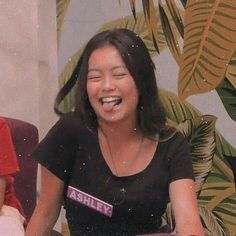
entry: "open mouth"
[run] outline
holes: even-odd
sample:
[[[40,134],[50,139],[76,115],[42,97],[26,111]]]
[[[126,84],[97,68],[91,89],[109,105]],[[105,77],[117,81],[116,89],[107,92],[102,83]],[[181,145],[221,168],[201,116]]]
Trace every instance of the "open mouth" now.
[[[112,111],[117,109],[118,107],[118,105],[120,105],[122,101],[123,100],[119,97],[104,97],[106,98],[101,98],[100,100],[102,104],[104,111]]]

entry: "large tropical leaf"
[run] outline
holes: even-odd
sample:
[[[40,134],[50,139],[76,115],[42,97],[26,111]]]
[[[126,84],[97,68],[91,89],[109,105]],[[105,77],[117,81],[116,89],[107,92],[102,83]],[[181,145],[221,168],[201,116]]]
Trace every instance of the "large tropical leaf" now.
[[[83,50],[83,48],[81,48],[72,56],[66,65],[59,77],[59,87],[62,88],[70,78],[74,70],[81,55]],[[61,103],[60,106],[60,110],[65,113],[72,111],[74,108],[74,88],[64,99]]]
[[[216,117],[208,115],[202,116],[191,119],[188,119],[180,123],[177,127],[183,134],[187,139],[189,141],[191,154],[193,159],[193,167],[195,179],[195,183],[196,191],[198,195],[201,190],[202,186],[210,172],[212,168],[212,160],[215,150],[216,143],[215,140],[215,125]]]
[[[159,9],[161,22],[163,31],[169,48],[178,66],[179,64],[180,66],[180,60],[181,54],[179,45],[177,36],[174,34],[170,23],[169,24],[169,20],[165,11],[164,8],[160,2],[159,5]],[[172,12],[171,12],[172,14],[174,13]],[[177,20],[176,17],[175,20]]]
[[[162,89],[162,90],[159,91],[161,101],[165,108],[166,114],[168,119],[173,122],[173,123],[178,124],[184,121],[184,120],[194,118],[202,115],[202,113],[189,103],[181,100],[178,96],[171,92]],[[229,163],[225,160],[224,155],[231,156],[236,156],[236,149],[230,145],[218,131],[216,131],[216,153],[223,162],[229,167]]]
[[[107,23],[101,26],[101,27],[98,32],[100,32],[106,30],[117,28],[126,28],[136,33],[141,37],[148,48],[149,52],[152,56],[156,55],[157,53],[155,46],[151,37],[150,36],[146,26],[144,14],[140,12],[136,14],[136,21],[133,16],[127,16]],[[158,21],[154,23],[157,29],[158,39],[158,46],[160,51],[163,51],[167,46],[164,34],[162,28],[161,23],[158,19]],[[157,17],[159,18],[159,16],[157,13]],[[175,31],[175,34],[177,34],[177,31]],[[173,20],[172,23],[173,25]]]
[[[202,187],[201,192],[199,198],[199,204],[205,207],[209,211],[213,211],[223,218],[225,222],[227,222],[229,230],[233,232],[236,230],[236,225],[232,222],[235,222],[236,216],[235,206],[236,198],[236,194],[234,182],[230,179],[232,178],[231,173],[231,169],[216,155],[214,159],[212,171]]]
[[[168,0],[166,0],[166,3],[169,11],[175,24],[175,25],[178,30],[178,31],[182,38],[184,37],[184,26],[182,16],[181,16],[179,8],[176,5],[176,1]]]
[[[227,225],[228,228],[230,232],[230,235],[235,235],[236,229],[235,219],[236,215],[236,198],[235,187],[234,189],[234,193],[229,197],[222,200],[220,204],[219,204],[214,208],[214,212],[222,218]],[[233,190],[232,188],[231,190]]]
[[[221,217],[217,215],[217,213],[209,211],[204,207],[200,206],[199,209],[200,215],[203,225],[205,233],[206,236],[230,236],[229,231]],[[171,203],[168,203],[166,210],[162,217],[163,225],[168,225],[170,229],[171,232],[175,232],[176,226],[173,212],[171,207]]]
[[[182,4],[184,8],[186,8],[187,0],[180,0],[180,1]]]
[[[131,9],[135,20],[136,22],[136,9],[135,4],[136,6],[136,0],[129,0]]]
[[[189,103],[188,102],[184,102],[181,100],[180,100],[178,96],[171,92],[164,90],[160,90],[160,98],[162,103],[165,108],[166,114],[169,119],[177,124],[187,119],[189,119],[193,118],[197,116],[201,116],[203,114],[195,108]]]
[[[236,90],[233,86],[228,79],[229,78],[225,78],[221,84],[216,88],[217,93],[218,93],[223,104],[227,112],[231,118],[232,120],[236,121]]]
[[[176,225],[174,215],[172,209],[170,201],[167,205],[167,207],[165,212],[162,217],[163,226],[164,225],[168,225],[168,228],[169,226],[171,232],[174,232],[176,227]]]
[[[60,33],[61,29],[65,14],[69,5],[70,1],[71,0],[56,0],[56,8],[57,24],[57,38],[58,44],[59,46],[60,37]]]
[[[204,228],[206,228],[206,235],[213,236],[229,236],[229,231],[225,225],[224,221],[215,213],[211,211],[209,211],[205,208],[204,207],[200,207],[200,214],[203,224]]]
[[[159,92],[161,101],[165,108],[166,114],[169,120],[174,124],[178,124],[184,121],[185,120],[195,118],[202,115],[203,114],[199,111],[197,109],[187,102],[180,100],[178,96],[171,92],[164,90],[160,90]],[[220,169],[223,168],[222,170],[222,174],[227,175],[227,181],[235,182],[234,181],[233,174],[229,164],[225,158],[224,156],[232,157],[236,156],[236,149],[230,145],[218,131],[217,130],[215,134],[216,140],[216,148],[215,153],[219,159],[220,161],[224,163],[226,167],[225,168],[220,164],[219,163]],[[214,157],[213,161],[215,164],[213,165],[218,165],[219,161],[217,161]]]
[[[142,0],[143,7],[143,11],[145,19],[147,26],[147,27],[150,37],[152,40],[156,50],[159,54],[160,51],[159,48],[158,44],[159,46],[158,40],[159,42],[157,27],[156,28],[157,19],[157,15],[156,8],[155,8],[153,0]]]
[[[221,84],[216,88],[217,93],[218,93],[227,112],[231,118],[232,119],[235,121],[236,121],[236,51],[235,51],[232,58],[231,59],[229,64],[227,67],[225,78]]]
[[[228,0],[200,0],[202,1],[195,0],[187,1],[185,13],[184,49],[183,47],[182,61],[178,81],[178,91],[180,98],[185,99],[185,98],[194,94],[203,93],[216,88],[224,79],[227,66],[228,65],[236,47],[236,1]]]
[[[233,172],[234,177],[235,187],[236,189],[236,156],[230,156],[224,155],[225,159],[226,158],[230,165]]]
[[[231,235],[236,232],[236,226],[235,222],[236,216],[236,197],[235,182],[233,172],[230,165],[226,162],[221,159],[222,153],[227,153],[232,161],[235,153],[235,149],[234,149],[226,143],[222,147],[222,140],[224,143],[224,139],[218,135],[216,142],[217,146],[216,154],[214,157],[212,172],[207,179],[202,188],[201,193],[199,197],[199,203],[205,206],[209,211],[213,211],[219,215],[224,221],[227,225]]]
[[[158,33],[158,30],[155,24],[161,22],[163,31],[169,48],[177,64],[180,65],[180,58],[181,54],[178,39],[180,35],[183,39],[183,34],[184,30],[182,17],[183,13],[182,9],[178,8],[175,1],[167,0],[162,5],[162,1],[158,0],[158,8],[155,7],[153,0],[142,0],[143,10],[144,15],[146,24],[149,34],[149,35],[153,42],[155,48],[158,53],[160,52],[159,48],[160,40]],[[135,0],[130,0],[130,5],[134,18],[136,17]],[[177,28],[178,34],[175,33]],[[159,15],[157,14],[159,9]]]
[[[225,168],[227,172],[226,166],[223,166],[223,170],[219,170],[220,165],[219,164],[224,165],[224,163],[220,161],[218,164],[218,166],[213,166],[212,172],[211,173],[206,181],[202,187],[200,197],[199,195],[199,200],[200,204],[204,206],[210,211],[212,210],[222,212],[231,212],[229,215],[234,218],[231,219],[233,220],[236,216],[235,207],[235,205],[231,206],[230,201],[234,202],[235,204],[236,199],[235,200],[236,194],[235,187],[234,183],[227,180],[227,173],[225,176],[221,174]],[[223,204],[224,202],[228,204]],[[219,157],[215,157],[213,158],[217,158]]]
[[[233,55],[228,66],[227,67],[226,73],[226,77],[229,81],[234,89],[236,89],[236,50],[235,50]]]

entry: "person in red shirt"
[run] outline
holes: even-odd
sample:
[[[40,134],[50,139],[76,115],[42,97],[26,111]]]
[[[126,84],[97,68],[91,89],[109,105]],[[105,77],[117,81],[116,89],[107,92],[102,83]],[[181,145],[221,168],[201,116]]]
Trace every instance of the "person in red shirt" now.
[[[14,186],[14,174],[19,171],[19,168],[16,155],[12,141],[10,131],[8,126],[6,122],[3,118],[0,118],[0,235],[8,236],[12,235],[19,236],[24,235],[24,222],[25,224],[24,212],[21,205],[19,201],[15,195]]]

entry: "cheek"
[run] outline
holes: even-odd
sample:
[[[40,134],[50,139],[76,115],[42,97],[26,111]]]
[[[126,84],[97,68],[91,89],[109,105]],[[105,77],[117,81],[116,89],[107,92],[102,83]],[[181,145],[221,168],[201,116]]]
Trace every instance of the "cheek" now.
[[[90,106],[91,106],[95,113],[98,113],[95,111],[98,111],[99,101],[97,98],[97,87],[92,84],[88,83],[87,86],[87,92],[88,100],[90,104]]]
[[[132,101],[135,107],[137,108],[139,102],[139,98],[137,94],[136,93],[133,97]]]
[[[91,101],[93,99],[94,93],[95,92],[93,86],[92,87],[90,83],[87,83],[87,93],[89,101]]]
[[[134,88],[130,94],[131,94],[131,100],[135,106],[136,105],[137,105],[139,101],[139,95],[137,90],[135,87],[135,90]]]

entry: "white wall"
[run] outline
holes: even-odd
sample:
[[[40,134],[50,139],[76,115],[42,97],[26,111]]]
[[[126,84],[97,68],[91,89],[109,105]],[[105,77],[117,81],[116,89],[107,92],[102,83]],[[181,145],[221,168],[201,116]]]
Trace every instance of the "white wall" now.
[[[57,88],[57,67],[56,22],[56,1],[40,0],[28,1],[30,0],[0,0],[0,92],[0,115],[24,120],[36,125],[39,129],[41,138],[45,134],[56,118],[53,112],[53,102]]]

